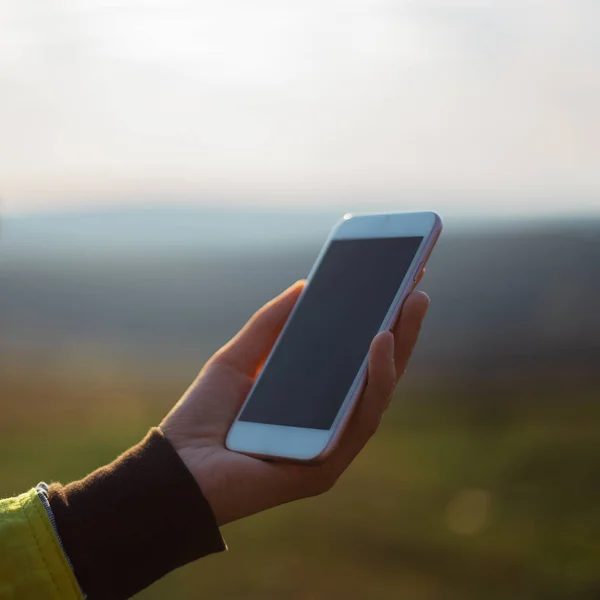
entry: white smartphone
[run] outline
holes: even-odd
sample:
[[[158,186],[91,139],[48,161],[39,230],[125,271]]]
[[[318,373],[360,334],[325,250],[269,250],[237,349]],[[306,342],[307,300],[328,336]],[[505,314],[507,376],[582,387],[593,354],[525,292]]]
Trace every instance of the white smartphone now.
[[[368,354],[371,341],[378,332],[393,329],[403,302],[421,277],[425,264],[442,230],[441,218],[432,212],[345,216],[333,229],[307,279],[307,284],[228,433],[225,445],[231,450],[268,459],[322,463],[336,446],[365,384]]]

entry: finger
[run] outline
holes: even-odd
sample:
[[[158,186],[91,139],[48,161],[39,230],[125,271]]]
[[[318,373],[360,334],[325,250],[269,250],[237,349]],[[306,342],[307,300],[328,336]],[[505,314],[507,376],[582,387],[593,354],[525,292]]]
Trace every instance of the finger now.
[[[351,463],[377,429],[383,413],[388,405],[398,379],[404,371],[416,342],[422,321],[426,313],[429,303],[429,297],[422,292],[413,292],[404,303],[399,320],[392,334],[381,333],[374,340],[370,352],[368,378],[365,390],[337,449],[323,466],[335,478]],[[392,347],[394,356],[387,361],[383,359],[383,350],[379,345],[379,340],[387,336],[394,339]]]
[[[305,281],[299,281],[259,309],[236,336],[218,352],[213,362],[221,362],[251,377],[255,376],[277,339],[299,296],[305,285]]]
[[[368,367],[367,382],[362,397],[359,418],[366,430],[375,429],[378,425],[382,414],[390,398],[396,383],[396,375],[394,359],[394,336],[389,332],[382,332],[375,337],[371,345]]]
[[[403,305],[399,319],[394,329],[395,353],[395,369],[398,378],[401,377],[405,370],[417,340],[423,320],[427,312],[430,303],[429,298],[424,292],[418,291],[410,294]]]
[[[388,332],[382,332],[375,337],[371,345],[366,386],[338,448],[329,460],[335,465],[333,469],[341,471],[346,468],[378,428],[383,413],[388,403],[395,386],[396,380],[394,361],[394,342],[392,334]]]
[[[417,276],[416,280],[415,281],[415,286],[419,285],[419,284],[421,281],[426,272],[426,267],[422,267],[422,268]]]

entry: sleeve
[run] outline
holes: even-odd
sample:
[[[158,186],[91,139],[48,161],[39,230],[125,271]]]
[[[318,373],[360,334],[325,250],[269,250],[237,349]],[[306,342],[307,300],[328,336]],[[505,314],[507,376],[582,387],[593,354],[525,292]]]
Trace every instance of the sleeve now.
[[[143,441],[126,452],[109,465],[99,469],[83,479],[63,486],[54,482],[49,489],[49,501],[63,546],[72,563],[77,581],[89,600],[99,599],[125,600],[174,569],[208,554],[226,549],[211,509],[195,480],[176,452],[159,429],[152,429]]]
[[[14,600],[34,598],[45,598],[59,600],[81,600],[82,596],[75,577],[36,489],[34,488],[28,492],[17,497],[0,500],[0,598]]]

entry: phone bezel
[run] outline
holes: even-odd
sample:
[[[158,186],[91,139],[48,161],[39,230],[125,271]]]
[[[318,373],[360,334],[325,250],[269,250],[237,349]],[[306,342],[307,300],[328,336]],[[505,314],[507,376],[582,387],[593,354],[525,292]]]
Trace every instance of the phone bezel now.
[[[267,370],[271,356],[276,352],[278,343],[299,304],[332,241],[342,239],[362,239],[422,236],[422,241],[385,317],[379,331],[390,330],[394,326],[404,300],[413,289],[442,229],[442,220],[435,212],[417,212],[413,213],[393,213],[354,215],[346,215],[334,227],[319,254],[307,278],[307,284],[272,350],[230,429],[225,442],[228,449],[258,457],[271,459],[313,463],[325,460],[335,447],[352,413],[366,381],[367,356],[363,362],[346,397],[343,402],[330,429],[322,430],[240,421],[239,416],[251,398],[254,388],[262,375]]]

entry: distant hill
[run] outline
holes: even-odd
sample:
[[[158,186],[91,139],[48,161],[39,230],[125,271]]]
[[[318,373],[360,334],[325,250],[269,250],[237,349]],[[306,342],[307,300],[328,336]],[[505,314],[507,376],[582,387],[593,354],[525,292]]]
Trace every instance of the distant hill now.
[[[218,249],[225,252],[237,252],[249,246],[266,248],[274,243],[320,242],[331,227],[342,216],[337,212],[301,212],[253,209],[183,208],[150,207],[146,209],[114,209],[74,213],[54,213],[6,218],[0,229],[0,263],[11,259],[42,258],[53,255],[63,258],[81,253],[87,257],[112,258],[124,254],[162,254],[176,252],[197,252]]]
[[[63,216],[8,220],[4,225],[0,247],[0,355],[30,354],[46,358],[90,352],[105,353],[165,364],[204,358],[234,333],[257,306],[294,280],[306,275],[335,215],[241,214],[225,218],[217,213],[130,214],[117,221],[107,216]],[[446,232],[433,255],[423,286],[432,297],[432,304],[412,371],[422,377],[476,381],[534,377],[560,382],[600,379],[600,222],[581,225],[559,225]]]

